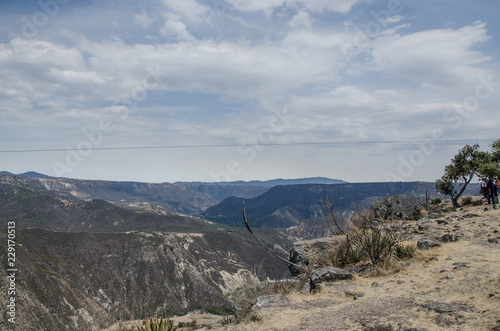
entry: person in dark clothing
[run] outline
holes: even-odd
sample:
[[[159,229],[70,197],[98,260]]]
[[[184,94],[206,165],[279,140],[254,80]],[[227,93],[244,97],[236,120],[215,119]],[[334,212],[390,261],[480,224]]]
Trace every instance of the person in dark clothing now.
[[[488,196],[488,204],[493,204],[494,209],[496,206],[495,207],[497,196],[498,194],[496,185],[495,185],[491,179],[488,182],[487,186]]]
[[[488,194],[487,181],[485,180],[481,182],[481,193],[483,194],[483,198],[482,200],[483,202],[487,202],[488,200],[489,192]]]

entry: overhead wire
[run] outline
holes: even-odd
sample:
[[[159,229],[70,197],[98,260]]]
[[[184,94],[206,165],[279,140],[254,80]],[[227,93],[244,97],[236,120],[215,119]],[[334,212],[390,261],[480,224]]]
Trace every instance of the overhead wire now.
[[[233,147],[246,146],[301,146],[314,145],[322,146],[331,145],[352,145],[375,144],[413,144],[433,142],[434,143],[446,143],[471,142],[494,141],[497,139],[443,139],[437,140],[424,139],[420,140],[387,140],[365,141],[343,141],[321,142],[297,142],[275,143],[247,143],[215,144],[173,145],[147,146],[133,146],[111,147],[94,147],[82,149],[83,148],[58,148],[36,149],[22,149],[0,150],[0,153],[27,153],[50,152],[66,152],[74,150],[98,150],[102,151],[109,150],[138,150],[157,149],[212,148]]]

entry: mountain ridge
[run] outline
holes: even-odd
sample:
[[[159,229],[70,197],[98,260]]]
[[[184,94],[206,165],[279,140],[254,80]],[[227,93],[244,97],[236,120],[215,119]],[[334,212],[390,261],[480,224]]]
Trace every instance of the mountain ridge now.
[[[340,213],[346,210],[352,210],[370,205],[373,200],[382,198],[386,195],[405,195],[417,198],[425,198],[426,193],[432,196],[436,196],[435,189],[435,183],[423,182],[394,182],[388,183],[381,182],[377,183],[352,183],[327,185],[319,184],[305,184],[276,186],[259,196],[249,199],[245,199],[238,197],[229,197],[218,204],[207,209],[202,215],[206,219],[223,224],[234,226],[243,226],[241,219],[242,202],[245,200],[246,210],[249,224],[254,227],[262,227],[266,228],[295,226],[306,220],[326,216],[325,211],[321,202],[326,196],[333,201],[336,211]],[[291,216],[287,218],[287,214]]]
[[[222,186],[229,185],[239,185],[258,186],[262,186],[271,187],[279,185],[311,184],[338,184],[349,183],[339,179],[333,179],[325,177],[303,177],[305,178],[287,179],[279,178],[268,180],[255,180],[245,181],[241,180],[237,181],[217,182],[202,182],[198,181],[188,182],[185,181],[175,182],[176,183],[191,185],[198,185],[202,184],[207,185],[218,185]]]

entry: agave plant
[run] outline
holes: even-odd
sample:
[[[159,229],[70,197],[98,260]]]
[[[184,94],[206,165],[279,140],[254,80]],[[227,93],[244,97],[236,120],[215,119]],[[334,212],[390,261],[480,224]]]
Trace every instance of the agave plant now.
[[[156,316],[156,318],[149,318],[151,319],[146,318],[144,326],[138,326],[138,331],[172,331],[177,330],[177,327],[174,327],[174,321],[169,318],[164,319],[162,316],[159,320]]]

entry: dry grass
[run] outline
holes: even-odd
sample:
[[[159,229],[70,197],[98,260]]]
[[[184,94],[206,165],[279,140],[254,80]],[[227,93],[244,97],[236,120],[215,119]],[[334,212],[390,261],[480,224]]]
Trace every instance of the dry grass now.
[[[375,330],[382,327],[389,328],[424,328],[428,330],[472,330],[498,330],[500,315],[500,244],[487,241],[500,236],[500,210],[484,211],[484,206],[471,206],[460,210],[447,213],[443,218],[447,218],[449,224],[440,224],[420,236],[439,237],[445,233],[461,233],[461,241],[444,244],[440,247],[424,251],[417,251],[414,257],[404,262],[404,266],[396,258],[368,276],[360,276],[351,281],[342,281],[324,287],[320,293],[314,295],[295,293],[287,295],[288,301],[281,306],[258,311],[260,322],[243,323],[235,327],[226,325],[226,330]],[[433,303],[456,304],[466,309],[453,312],[439,312],[426,308]],[[477,213],[480,217],[461,217],[469,213]]]

